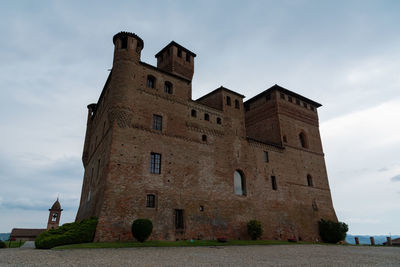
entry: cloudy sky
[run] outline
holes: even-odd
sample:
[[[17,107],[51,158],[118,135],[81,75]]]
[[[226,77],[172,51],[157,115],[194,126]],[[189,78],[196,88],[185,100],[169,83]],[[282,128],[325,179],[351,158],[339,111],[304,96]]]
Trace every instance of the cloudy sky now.
[[[321,133],[334,205],[339,219],[349,224],[351,234],[400,234],[400,15],[400,1],[309,1],[305,0],[279,1],[44,1],[10,1],[0,2],[0,232],[10,232],[13,227],[46,227],[48,210],[59,194],[63,210],[61,223],[73,222],[78,208],[83,174],[81,159],[87,115],[86,105],[97,101],[112,64],[113,49],[112,36],[121,30],[135,32],[145,41],[141,61],[156,65],[154,55],[173,39],[197,54],[193,84],[193,99],[197,98],[222,85],[245,95],[248,99],[276,83],[323,104],[319,109]]]

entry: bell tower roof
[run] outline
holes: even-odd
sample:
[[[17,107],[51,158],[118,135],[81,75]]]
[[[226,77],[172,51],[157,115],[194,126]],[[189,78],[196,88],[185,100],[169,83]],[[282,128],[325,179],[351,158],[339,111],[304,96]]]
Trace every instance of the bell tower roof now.
[[[60,202],[59,204],[59,200],[57,197],[57,199],[49,210],[62,210],[61,207]]]

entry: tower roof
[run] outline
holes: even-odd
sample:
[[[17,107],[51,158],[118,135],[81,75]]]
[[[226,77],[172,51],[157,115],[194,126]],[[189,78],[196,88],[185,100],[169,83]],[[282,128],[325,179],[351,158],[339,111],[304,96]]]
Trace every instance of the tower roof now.
[[[156,58],[162,54],[165,50],[172,46],[175,46],[181,49],[187,53],[193,56],[194,57],[196,57],[196,54],[187,49],[174,41],[172,41],[167,45],[160,51],[155,55]]]
[[[60,203],[59,202],[58,197],[57,199],[52,206],[50,210],[62,210],[61,207]]]

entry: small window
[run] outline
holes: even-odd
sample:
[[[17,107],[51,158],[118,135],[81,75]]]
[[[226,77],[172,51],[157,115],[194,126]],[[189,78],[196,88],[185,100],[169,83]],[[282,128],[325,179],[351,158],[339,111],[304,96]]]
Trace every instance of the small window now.
[[[269,156],[268,151],[264,151],[264,162],[268,163],[269,161]]]
[[[271,99],[271,95],[269,94],[267,94],[265,98],[267,102],[268,101]]]
[[[172,88],[172,83],[171,83],[167,81],[166,83],[165,81],[164,88],[164,92],[168,94],[172,94],[173,93]]]
[[[234,174],[234,191],[236,195],[246,195],[245,186],[245,180],[243,175],[239,171],[235,171]]]
[[[288,96],[288,100],[289,102],[293,102],[293,100],[291,96]]]
[[[310,109],[313,111],[316,109],[314,107],[310,105]]]
[[[221,124],[222,122],[221,118],[219,117],[217,117],[216,120],[217,124]]]
[[[285,99],[285,95],[282,93],[280,93],[280,97],[281,99]]]
[[[303,105],[306,109],[308,107],[307,103],[303,102]]]
[[[302,131],[299,135],[299,139],[300,143],[303,148],[308,148],[308,144],[306,136]]]
[[[197,111],[193,109],[191,111],[191,116],[193,117],[197,117]]]
[[[52,216],[52,222],[56,222],[58,217],[58,214],[57,213],[53,213]]]
[[[203,142],[207,142],[207,136],[206,135],[202,135],[202,140]]]
[[[147,78],[147,87],[150,88],[155,88],[155,79],[156,81],[155,77],[154,77],[150,75],[148,75]]]
[[[178,57],[182,57],[182,49],[180,48],[178,48]]]
[[[155,204],[156,196],[153,194],[147,194],[146,201],[146,207],[151,208],[155,208]]]
[[[155,174],[160,174],[161,172],[161,154],[156,153],[152,152],[151,152],[150,169],[150,173]]]
[[[271,182],[272,188],[273,190],[277,190],[277,186],[276,177],[275,176],[271,176]]]
[[[204,120],[209,121],[209,114],[205,113],[204,116]]]
[[[235,103],[235,108],[238,109],[240,108],[240,104],[238,100],[236,98]]]
[[[231,106],[231,99],[228,95],[226,98],[226,105]]]
[[[313,181],[311,175],[307,175],[307,183],[309,187],[313,187]]]
[[[175,227],[177,230],[184,229],[184,217],[183,210],[181,209],[175,209]]]
[[[162,116],[153,114],[153,129],[155,130],[162,131]]]
[[[190,62],[190,54],[188,53],[186,53],[186,61],[189,62]]]
[[[300,105],[300,100],[296,99],[296,104],[299,105]]]
[[[203,212],[204,210],[204,206],[200,205],[200,211]]]
[[[129,37],[125,36],[121,38],[121,49],[127,49],[128,39],[128,38]]]
[[[285,134],[283,137],[283,142],[287,143],[287,138]]]

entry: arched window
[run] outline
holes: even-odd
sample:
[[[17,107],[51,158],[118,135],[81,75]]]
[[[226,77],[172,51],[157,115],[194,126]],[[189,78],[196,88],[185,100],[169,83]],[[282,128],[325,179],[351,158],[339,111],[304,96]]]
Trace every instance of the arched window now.
[[[155,82],[156,80],[154,76],[148,75],[147,78],[147,87],[151,88],[155,88]]]
[[[312,176],[308,174],[307,177],[307,182],[308,186],[313,187],[313,183]]]
[[[219,117],[217,117],[216,120],[217,124],[221,124],[222,122],[221,118]]]
[[[308,143],[307,138],[304,132],[301,132],[299,135],[299,139],[300,143],[303,148],[308,148]]]
[[[236,195],[246,195],[245,184],[245,179],[242,173],[238,171],[235,171],[234,174],[234,190]]]
[[[191,111],[191,116],[193,117],[197,117],[197,111],[193,109]]]
[[[231,99],[228,95],[226,98],[226,105],[231,106]]]
[[[205,113],[204,116],[204,120],[209,121],[209,114]]]
[[[167,81],[166,83],[165,81],[164,88],[164,92],[168,94],[172,94],[173,92],[173,88],[172,83],[171,83]]]

